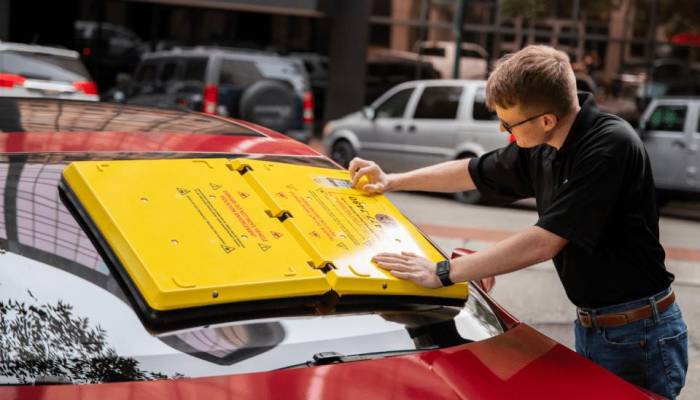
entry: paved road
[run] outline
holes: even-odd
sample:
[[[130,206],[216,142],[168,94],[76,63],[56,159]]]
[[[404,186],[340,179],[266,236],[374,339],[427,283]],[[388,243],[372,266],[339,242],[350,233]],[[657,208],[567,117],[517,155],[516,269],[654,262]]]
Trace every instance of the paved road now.
[[[464,247],[476,250],[484,249],[493,243],[533,224],[538,217],[527,203],[508,208],[463,205],[443,196],[408,193],[393,193],[388,196],[445,251],[449,253],[454,247]],[[517,317],[562,343],[573,348],[573,331],[574,307],[567,299],[551,262],[547,262],[521,271],[499,277],[493,293],[494,297]],[[679,399],[700,399],[700,335],[694,334],[700,330],[700,217],[696,221],[662,216],[660,223],[661,239],[668,255],[667,266],[677,277],[673,286],[690,330],[690,364],[686,387]],[[670,213],[666,209],[664,215],[674,214],[679,207],[674,206]],[[694,216],[691,205],[689,213]]]

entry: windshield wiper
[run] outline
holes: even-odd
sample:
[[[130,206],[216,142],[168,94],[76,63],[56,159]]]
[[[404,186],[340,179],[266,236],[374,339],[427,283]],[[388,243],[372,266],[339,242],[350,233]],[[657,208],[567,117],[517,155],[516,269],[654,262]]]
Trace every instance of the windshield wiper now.
[[[278,369],[287,369],[300,367],[304,366],[308,367],[341,363],[376,359],[385,357],[394,356],[417,353],[423,351],[436,349],[440,346],[432,346],[419,349],[398,350],[364,353],[358,354],[346,355],[336,352],[331,351],[327,352],[320,352],[313,355],[312,359],[304,362],[280,368]]]

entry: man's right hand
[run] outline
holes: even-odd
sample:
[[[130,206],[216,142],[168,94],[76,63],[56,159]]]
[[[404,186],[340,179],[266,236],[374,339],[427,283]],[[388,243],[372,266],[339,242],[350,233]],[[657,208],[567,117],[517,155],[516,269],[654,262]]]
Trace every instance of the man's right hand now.
[[[355,157],[350,163],[348,168],[351,174],[352,180],[352,187],[361,190],[366,193],[371,194],[380,194],[389,191],[389,177],[375,162]],[[362,180],[360,179],[366,176],[366,180]],[[359,183],[362,187],[357,187]]]

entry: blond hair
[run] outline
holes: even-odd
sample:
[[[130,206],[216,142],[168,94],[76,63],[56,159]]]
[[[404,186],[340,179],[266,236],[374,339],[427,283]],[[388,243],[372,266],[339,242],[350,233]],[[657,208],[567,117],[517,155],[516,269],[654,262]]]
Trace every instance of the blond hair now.
[[[536,112],[552,112],[561,117],[575,110],[578,104],[575,75],[570,63],[569,57],[563,52],[548,46],[538,45],[530,45],[514,53],[508,54],[499,60],[495,69],[491,74],[486,85],[486,101],[489,108],[494,109],[496,105],[506,109],[517,105],[524,109]]]

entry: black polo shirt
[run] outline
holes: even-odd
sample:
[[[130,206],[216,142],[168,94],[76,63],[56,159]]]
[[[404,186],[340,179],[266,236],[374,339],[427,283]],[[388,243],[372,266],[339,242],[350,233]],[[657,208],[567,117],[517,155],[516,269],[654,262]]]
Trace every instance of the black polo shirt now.
[[[471,160],[469,164],[469,172],[481,195],[487,200],[503,203],[531,197],[536,197],[539,217],[536,225],[568,240],[569,244],[552,260],[569,298],[576,306],[594,308],[621,303],[649,296],[667,288],[675,277],[665,269],[665,253],[659,241],[658,214],[650,161],[641,140],[632,127],[621,118],[600,112],[596,106],[592,95],[583,93],[578,95],[581,109],[563,145],[559,150],[545,144],[528,149],[518,147],[515,143]]]

